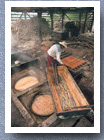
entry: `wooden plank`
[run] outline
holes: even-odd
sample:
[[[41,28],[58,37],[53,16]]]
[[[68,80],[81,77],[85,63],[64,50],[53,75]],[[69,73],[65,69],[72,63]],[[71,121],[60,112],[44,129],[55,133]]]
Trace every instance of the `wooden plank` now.
[[[15,95],[12,90],[11,93],[12,100],[18,109],[21,114],[25,120],[27,122],[28,126],[34,126],[36,123],[34,119],[33,121],[33,119],[26,109]]]
[[[53,77],[53,73],[52,68],[48,68],[47,72],[48,76],[48,81],[50,81],[49,84],[52,95],[55,100],[54,101],[56,111],[60,110],[58,111],[62,112],[62,107],[61,107],[59,99],[57,93],[56,89],[54,85]]]
[[[78,102],[79,106],[83,105],[81,106],[89,105],[83,94],[77,85],[75,81],[68,70],[66,68],[64,73],[65,73],[64,77],[65,75],[65,79],[70,91],[71,91],[72,97],[73,95],[74,99],[78,99],[77,100],[79,103]],[[67,83],[67,81],[68,81],[68,82]]]
[[[49,117],[43,122],[38,125],[38,127],[47,127],[51,126],[51,125],[59,120],[56,115],[56,113],[55,113]]]
[[[70,106],[74,106],[75,105],[75,102],[73,101],[72,97],[69,91],[67,86],[66,85],[63,79],[65,79],[63,78],[63,79],[61,79],[61,84],[58,85],[58,86],[56,86],[57,92],[58,93],[60,101],[63,111],[67,110],[67,107],[69,110]],[[58,92],[59,92],[59,93]],[[68,94],[69,93],[69,94]]]
[[[71,92],[72,96],[74,98],[74,100],[77,106],[81,106],[81,104],[80,103],[79,100],[77,98],[78,95],[76,96],[75,92],[77,91],[73,90],[73,85],[70,85],[70,83],[69,82],[67,82],[67,80],[66,80],[66,76],[65,76],[65,80],[67,82],[67,85],[69,87],[70,92]],[[70,81],[68,80],[68,81]]]

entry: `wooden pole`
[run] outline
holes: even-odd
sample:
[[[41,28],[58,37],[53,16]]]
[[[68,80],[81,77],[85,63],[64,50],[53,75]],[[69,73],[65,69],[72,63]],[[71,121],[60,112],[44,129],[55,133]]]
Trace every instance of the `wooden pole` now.
[[[24,16],[26,20],[26,18],[27,12],[25,11],[24,10]]]
[[[42,41],[42,37],[41,26],[41,19],[42,13],[40,12],[38,12],[38,23],[39,27],[38,25],[38,31],[40,42]]]
[[[94,12],[93,15],[92,20],[90,28],[90,33],[92,30],[92,28],[94,20]]]
[[[51,29],[53,32],[53,12],[50,12],[51,24]]]
[[[83,13],[79,12],[79,31],[80,33],[81,25],[81,18],[82,14]]]
[[[63,11],[62,14],[62,29],[63,31],[64,19],[64,15],[65,15]]]
[[[67,16],[69,15],[65,14],[69,21],[72,20]]]
[[[20,19],[21,19],[23,15],[23,11],[19,18]]]
[[[87,18],[88,12],[86,12],[84,25],[83,28],[83,33],[85,33],[85,29]]]

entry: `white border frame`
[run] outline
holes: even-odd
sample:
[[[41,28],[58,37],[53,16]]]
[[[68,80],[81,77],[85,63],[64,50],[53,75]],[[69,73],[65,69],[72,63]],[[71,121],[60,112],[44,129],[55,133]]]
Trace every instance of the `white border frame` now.
[[[100,1],[6,1],[5,4],[5,132],[8,133],[100,133]],[[11,7],[68,7],[69,4],[69,7],[94,7],[94,127],[11,127]]]

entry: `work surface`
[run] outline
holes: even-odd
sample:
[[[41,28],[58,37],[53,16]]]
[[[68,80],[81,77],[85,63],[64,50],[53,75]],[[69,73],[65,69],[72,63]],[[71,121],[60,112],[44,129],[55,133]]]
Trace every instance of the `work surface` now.
[[[57,86],[54,82],[54,78],[53,71],[52,67],[50,67],[47,69],[48,77],[49,84],[53,99],[55,107],[56,113],[70,112],[75,111],[73,112],[77,111],[88,110],[88,108],[84,107],[86,108],[80,108],[83,106],[88,106],[89,104],[85,98],[83,94],[79,88],[71,75],[68,70],[65,66],[59,66],[58,69],[58,73],[60,78],[60,82]],[[78,108],[72,108],[74,107],[80,107]]]

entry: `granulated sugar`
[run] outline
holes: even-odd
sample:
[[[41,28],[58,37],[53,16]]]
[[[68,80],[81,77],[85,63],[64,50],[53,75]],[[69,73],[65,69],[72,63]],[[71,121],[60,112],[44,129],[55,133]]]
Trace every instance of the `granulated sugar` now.
[[[30,76],[26,77],[25,77],[17,81],[17,83],[15,85],[15,89],[19,91],[22,91],[26,89],[31,87],[32,86],[36,85],[38,83],[38,79],[34,77]]]
[[[45,116],[50,115],[54,112],[54,108],[52,99],[51,95],[40,95],[37,97],[36,98],[33,103],[32,105],[32,109],[33,113],[34,113],[38,115]]]

